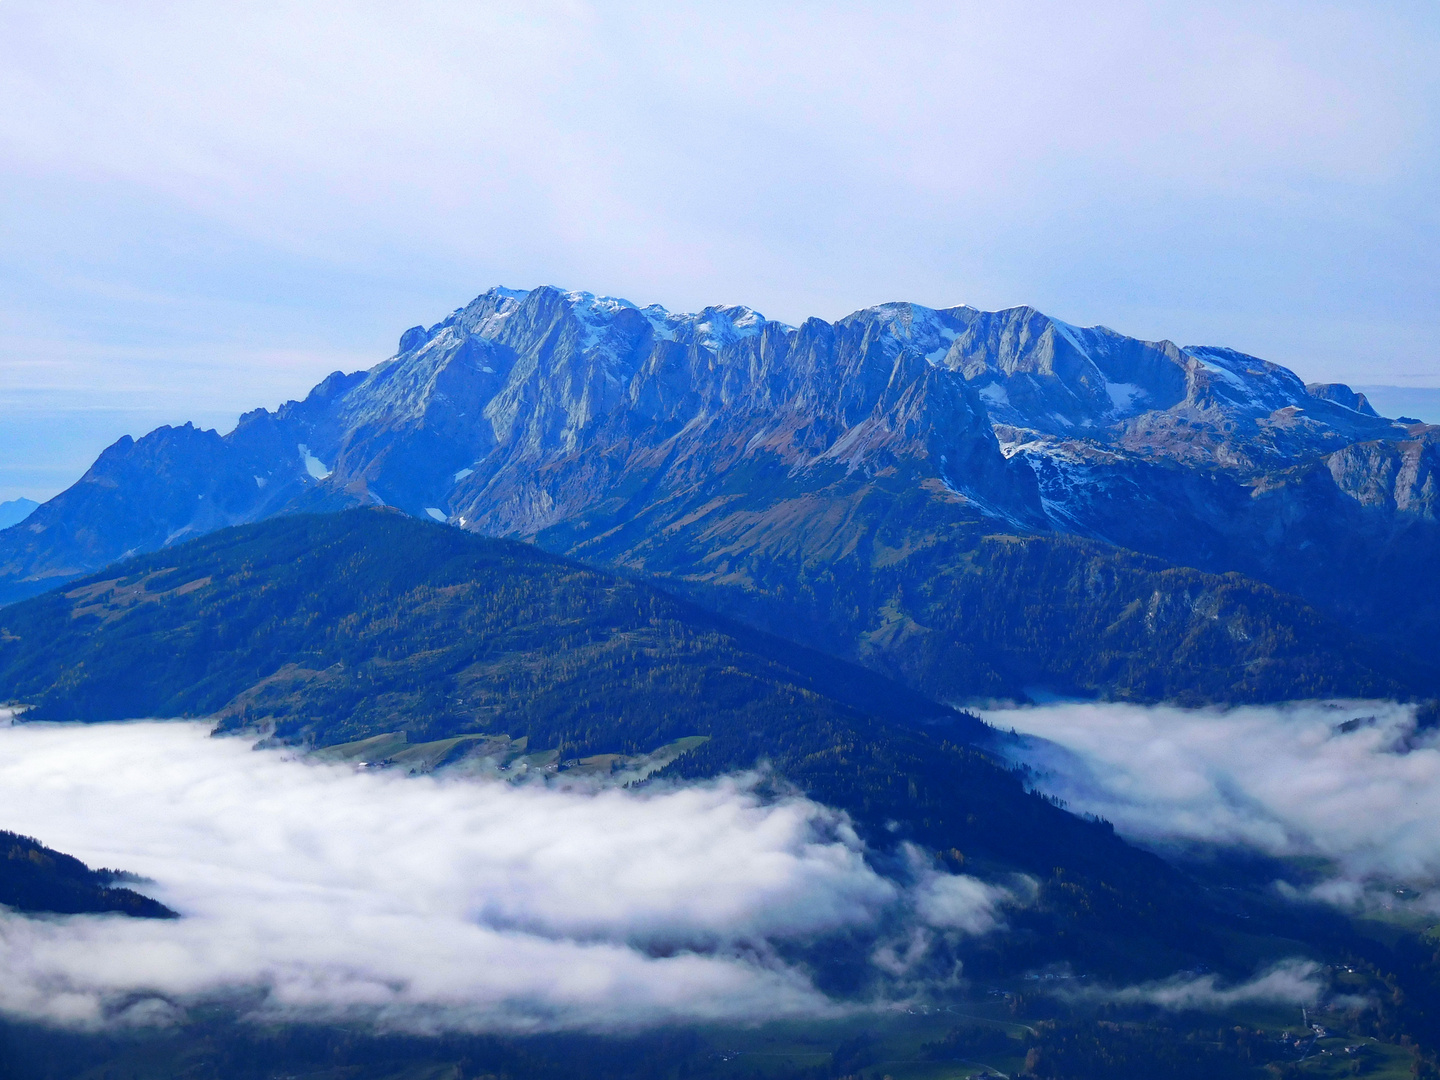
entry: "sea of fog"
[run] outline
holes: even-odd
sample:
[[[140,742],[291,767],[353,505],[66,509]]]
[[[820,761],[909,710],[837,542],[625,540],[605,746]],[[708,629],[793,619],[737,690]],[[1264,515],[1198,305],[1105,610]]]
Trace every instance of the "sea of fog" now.
[[[0,1011],[76,1025],[164,1022],[175,1008],[237,990],[249,992],[262,1015],[367,1020],[393,1028],[524,1031],[554,1028],[615,1029],[676,1020],[732,1021],[834,1015],[840,1007],[777,955],[775,945],[841,930],[875,931],[877,964],[895,966],[905,949],[887,946],[882,929],[898,924],[907,949],[918,927],[934,933],[979,934],[995,930],[1005,890],[962,875],[944,874],[917,858],[901,876],[878,874],[844,816],[802,797],[762,801],[747,776],[638,794],[623,790],[583,791],[422,777],[309,762],[235,738],[210,738],[206,725],[180,721],[95,725],[19,725],[0,728],[0,827],[31,835],[94,866],[119,867],[154,880],[140,887],[181,913],[179,921],[148,921],[109,916],[31,918],[0,910]]]
[[[1161,847],[1181,843],[1244,847],[1276,856],[1319,856],[1332,868],[1324,881],[1305,885],[1307,896],[1343,905],[1397,905],[1397,885],[1414,892],[1404,903],[1418,912],[1440,912],[1440,730],[1417,730],[1414,707],[1390,702],[1345,701],[1202,709],[1105,703],[1066,703],[982,712],[992,725],[1030,735],[1010,753],[1036,770],[1035,787],[1064,800],[1070,809],[1109,819],[1123,836]]]
[[[238,738],[210,738],[206,724],[146,721],[120,724],[0,726],[0,827],[33,836],[92,865],[126,869],[152,879],[139,887],[181,913],[173,922],[106,916],[30,917],[0,908],[0,1013],[83,1027],[169,1023],[195,1002],[239,999],[253,1017],[370,1022],[390,1029],[520,1032],[561,1029],[620,1030],[677,1021],[730,1022],[829,1016],[922,994],[925,949],[943,938],[1006,933],[1007,912],[1026,902],[1034,884],[949,874],[913,848],[902,859],[873,857],[843,814],[800,796],[761,799],[753,775],[651,790],[585,790],[423,777],[312,762]],[[1069,704],[988,714],[1001,727],[1032,733],[1018,752],[1037,769],[1037,784],[1141,841],[1200,840],[1327,856],[1337,869],[1321,898],[1353,904],[1384,883],[1402,880],[1427,889],[1440,866],[1440,749],[1395,705],[1308,705],[1226,711]],[[1093,992],[1185,1008],[1261,999],[1313,1004],[1327,992],[1317,964],[1295,960],[1228,987],[1209,975]],[[866,942],[878,987],[864,1002],[838,1002],[820,991],[790,949],[835,933]]]

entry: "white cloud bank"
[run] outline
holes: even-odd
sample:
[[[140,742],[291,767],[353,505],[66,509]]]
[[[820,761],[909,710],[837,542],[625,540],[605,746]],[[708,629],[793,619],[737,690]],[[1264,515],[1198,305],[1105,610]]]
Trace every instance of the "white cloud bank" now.
[[[1411,707],[1385,702],[1344,702],[1197,710],[1104,703],[1064,704],[986,713],[992,723],[1044,738],[1017,755],[1043,774],[1037,786],[1064,799],[1073,810],[1095,813],[1112,821],[1123,835],[1146,841],[1188,840],[1249,846],[1274,855],[1321,855],[1335,862],[1348,885],[1336,882],[1321,891],[1323,899],[1354,901],[1367,881],[1405,882],[1424,889],[1440,882],[1440,732],[1416,733]]]
[[[185,915],[169,922],[103,917],[32,918],[0,913],[0,1011],[81,1026],[161,1020],[188,1003],[237,990],[256,995],[260,1014],[364,1020],[407,1029],[526,1030],[631,1027],[672,1020],[740,1020],[832,1013],[839,1007],[776,957],[770,943],[878,923],[884,912],[923,909],[940,925],[979,933],[997,925],[994,909],[1006,894],[965,879],[921,873],[915,899],[866,865],[860,843],[841,814],[798,797],[765,805],[738,779],[639,795],[615,790],[593,793],[404,777],[299,762],[238,740],[208,738],[204,725],[151,722],[87,727],[36,725],[0,728],[0,827],[31,834],[94,865],[119,867],[156,879],[144,888]]]

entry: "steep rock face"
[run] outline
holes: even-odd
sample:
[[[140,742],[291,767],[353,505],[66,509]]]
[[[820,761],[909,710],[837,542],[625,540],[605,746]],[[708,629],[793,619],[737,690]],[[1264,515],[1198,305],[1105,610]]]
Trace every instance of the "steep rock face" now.
[[[330,376],[303,401],[247,414],[226,437],[189,428],[157,430],[136,443],[126,439],[110,448],[78,484],[40,509],[21,532],[0,536],[3,599],[14,599],[136,551],[152,550],[217,527],[256,520],[287,508],[382,503],[494,533],[532,535],[583,514],[624,518],[638,493],[687,505],[713,497],[741,468],[781,471],[802,488],[834,473],[855,478],[918,462],[972,518],[1043,529],[1044,518],[1029,468],[1002,455],[982,403],[965,380],[935,366],[886,320],[859,315],[833,325],[812,319],[797,329],[768,321],[745,307],[710,308],[692,316],[544,288],[525,293],[495,288],[433,328],[406,331],[402,353],[366,373]]]
[[[881,325],[854,320],[833,325],[814,319],[795,329],[769,322],[745,308],[711,309],[686,317],[542,288],[530,294],[489,293],[429,332],[424,343],[371,373],[341,408],[344,432],[334,447],[337,480],[419,514],[432,507],[448,519],[490,532],[533,534],[585,513],[621,514],[639,489],[653,499],[711,495],[727,474],[747,465],[784,469],[796,482],[838,466],[855,475],[921,461],[983,513],[1040,526],[1043,522],[1032,476],[1002,456],[981,402],[964,381],[936,368]]]
[[[1325,461],[1338,489],[1361,506],[1377,509],[1396,518],[1432,522],[1437,521],[1437,488],[1440,484],[1440,428],[1420,425],[1413,428],[1403,442],[1377,441],[1353,444],[1328,456]]]
[[[161,427],[138,441],[125,437],[107,449],[73,487],[36,509],[26,520],[0,534],[0,600],[8,601],[29,595],[127,555],[150,550],[278,511],[298,492],[304,464],[295,452],[287,462],[276,426],[269,415],[255,418],[249,440],[241,446],[187,424],[180,428]]]
[[[281,512],[381,503],[482,533],[530,538],[553,550],[648,574],[796,637],[901,673],[933,663],[902,659],[935,621],[916,589],[942,604],[937,585],[986,533],[1067,534],[1212,572],[1239,571],[1293,593],[1380,636],[1416,647],[1416,633],[1440,629],[1433,432],[1377,417],[1363,397],[1336,383],[1307,387],[1289,370],[1228,349],[1139,341],[1103,327],[1076,328],[1027,307],[994,312],[893,303],[791,328],[738,305],[685,314],[543,287],[527,292],[494,288],[434,326],[406,330],[397,355],[367,372],[331,375],[303,401],[247,414],[229,435],[168,427],[109,449],[79,483],[0,536],[0,600],[13,600],[128,554]]]
[[[1367,416],[1378,416],[1365,394],[1356,392],[1344,384],[1336,383],[1316,383],[1306,385],[1306,391],[1313,397],[1333,402]]]
[[[1434,566],[1440,550],[1440,526],[1435,519],[1435,445],[1440,428],[1385,426],[1386,439],[1361,426],[1350,430],[1362,439],[1345,443],[1341,428],[1316,422],[1280,452],[1274,424],[1261,417],[1249,444],[1202,465],[1187,465],[1178,455],[1124,445],[1126,440],[1060,439],[1011,428],[997,428],[1006,452],[1026,459],[1037,476],[1046,513],[1057,528],[1211,571],[1235,570],[1271,583],[1359,624],[1362,629],[1410,649],[1428,648],[1416,638],[1440,632],[1440,578]],[[1190,445],[1198,455],[1205,446],[1207,435],[1201,432]]]

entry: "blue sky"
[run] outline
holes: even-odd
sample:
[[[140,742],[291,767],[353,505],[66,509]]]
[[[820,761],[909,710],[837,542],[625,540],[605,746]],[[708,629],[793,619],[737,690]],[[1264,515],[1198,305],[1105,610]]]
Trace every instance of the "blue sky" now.
[[[1077,324],[1102,323],[1138,336],[1230,345],[1290,365],[1308,379],[1440,387],[1440,9],[1434,4],[917,4],[335,3],[219,5],[3,1],[0,15],[0,497],[53,495],[114,437],[188,419],[224,429],[241,410],[298,396],[327,372],[383,360],[405,326],[436,320],[490,285],[558,284],[681,309],[740,301],[792,323],[893,299],[993,308],[1028,303]]]

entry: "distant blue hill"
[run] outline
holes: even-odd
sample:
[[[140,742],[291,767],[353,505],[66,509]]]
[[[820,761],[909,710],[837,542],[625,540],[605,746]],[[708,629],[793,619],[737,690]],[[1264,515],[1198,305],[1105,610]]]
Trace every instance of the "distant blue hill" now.
[[[0,529],[7,528],[19,523],[29,516],[38,506],[37,502],[24,497],[0,503]]]
[[[1376,411],[1384,417],[1408,417],[1430,424],[1440,424],[1440,387],[1406,387],[1382,385],[1355,386],[1356,391],[1363,393]]]

